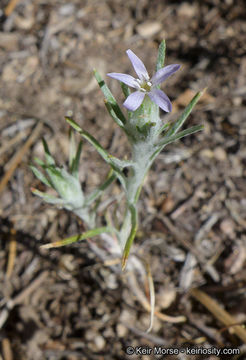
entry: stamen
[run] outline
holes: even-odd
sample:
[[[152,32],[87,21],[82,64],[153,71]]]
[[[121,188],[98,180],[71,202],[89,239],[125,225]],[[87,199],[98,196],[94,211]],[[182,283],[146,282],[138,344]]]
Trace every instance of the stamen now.
[[[145,81],[141,83],[141,91],[145,92],[149,92],[151,91],[152,83],[150,81],[146,82]]]

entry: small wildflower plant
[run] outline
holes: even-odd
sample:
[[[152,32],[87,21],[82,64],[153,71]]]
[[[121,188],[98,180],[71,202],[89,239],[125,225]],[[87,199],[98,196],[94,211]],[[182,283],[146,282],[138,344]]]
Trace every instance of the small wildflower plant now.
[[[94,74],[105,99],[105,106],[113,120],[125,134],[131,147],[131,156],[129,160],[119,159],[108,153],[91,134],[86,131],[70,117],[66,117],[66,120],[75,131],[95,148],[110,168],[109,175],[101,185],[90,194],[84,194],[79,181],[79,163],[82,147],[81,141],[76,148],[73,134],[70,130],[70,146],[69,169],[59,168],[56,164],[54,159],[50,153],[47,143],[43,141],[45,156],[45,162],[35,158],[36,163],[42,168],[43,173],[35,166],[31,166],[35,176],[47,186],[54,189],[57,193],[57,197],[42,192],[36,189],[31,190],[48,203],[54,204],[73,212],[83,221],[88,230],[81,235],[77,235],[54,243],[45,245],[46,248],[50,247],[61,246],[85,239],[99,234],[110,233],[117,238],[122,257],[122,269],[124,269],[138,228],[138,201],[145,178],[155,159],[165,146],[183,137],[202,130],[203,126],[197,125],[181,131],[180,129],[203,93],[199,91],[184,110],[180,117],[173,123],[166,123],[160,118],[159,107],[166,112],[171,112],[172,106],[170,99],[160,88],[160,84],[180,69],[180,65],[176,64],[164,66],[165,54],[165,40],[159,47],[155,74],[150,77],[143,63],[131,50],[127,50],[127,54],[138,77],[120,73],[109,73],[108,76],[119,81],[126,99],[123,104],[127,111],[127,115],[125,115],[103,79],[95,69]],[[98,227],[96,214],[102,194],[117,178],[120,182],[126,202],[125,213],[118,226],[113,225]],[[129,87],[135,89],[132,93]]]

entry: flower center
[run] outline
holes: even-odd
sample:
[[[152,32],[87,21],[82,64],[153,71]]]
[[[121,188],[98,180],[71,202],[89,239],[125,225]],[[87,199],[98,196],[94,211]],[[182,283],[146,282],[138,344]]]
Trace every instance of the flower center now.
[[[139,90],[140,91],[145,92],[149,92],[151,91],[152,83],[148,80],[147,79],[145,80],[136,79],[136,83],[137,87]]]
[[[150,92],[151,91],[152,83],[149,81],[144,81],[142,82],[141,82],[140,86],[142,91],[146,92]]]
[[[146,93],[146,92],[150,92],[152,87],[153,86],[151,82],[147,79],[139,80],[141,79],[135,79],[135,88],[139,91]]]

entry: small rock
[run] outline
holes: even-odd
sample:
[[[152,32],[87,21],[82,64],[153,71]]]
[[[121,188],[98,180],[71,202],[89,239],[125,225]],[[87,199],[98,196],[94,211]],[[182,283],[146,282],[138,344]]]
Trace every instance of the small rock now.
[[[194,4],[190,4],[187,2],[185,2],[179,6],[178,9],[178,15],[182,17],[182,16],[185,17],[193,17],[195,15],[196,11],[196,6]]]
[[[73,4],[69,3],[71,4],[66,4],[60,7],[59,12],[60,15],[64,16],[68,16],[73,14],[75,10],[75,8],[74,4]]]
[[[216,147],[214,151],[214,155],[215,159],[219,160],[220,161],[225,161],[227,159],[227,155],[225,150],[221,147]]]
[[[228,219],[225,219],[221,222],[220,227],[221,231],[226,235],[230,237],[234,237],[235,232],[234,228],[235,230],[235,223],[230,218],[226,218]]]
[[[18,50],[18,44],[19,38],[17,34],[13,32],[14,33],[10,33],[0,32],[0,48],[1,48],[7,51],[14,51]]]
[[[95,331],[90,329],[86,331],[85,336],[86,340],[90,341],[94,339],[95,335]]]
[[[214,154],[212,150],[208,149],[203,149],[200,153],[200,155],[204,158],[213,158],[214,156]]]
[[[137,26],[136,29],[139,35],[140,35],[145,38],[149,38],[151,37],[160,31],[161,27],[161,23],[157,22],[146,22]]]
[[[173,210],[173,209],[175,205],[175,203],[172,196],[171,197],[170,195],[166,197],[163,202],[161,208],[163,213],[166,214]]]
[[[14,61],[12,61],[8,63],[4,66],[2,73],[2,80],[6,82],[16,82],[18,74],[17,73],[16,66],[16,62]]]
[[[22,69],[22,73],[18,76],[18,82],[24,82],[26,79],[27,78],[31,76],[37,71],[39,64],[39,60],[37,56],[31,56],[27,58],[25,64]]]
[[[162,309],[166,309],[175,301],[176,295],[176,290],[174,289],[166,289],[164,288],[160,290],[160,291],[156,296],[157,299],[156,304]]]
[[[110,289],[114,289],[118,288],[118,284],[117,279],[114,273],[112,273],[108,275],[107,278],[105,278],[107,286]]]
[[[136,314],[134,312],[127,310],[123,310],[120,315],[120,321],[124,324],[130,325],[128,326],[134,325],[136,318]]]
[[[95,351],[99,351],[103,349],[104,348],[106,343],[104,338],[100,335],[97,335],[94,340],[95,346],[96,347]]]
[[[246,258],[246,252],[244,244],[240,243],[236,245],[233,250],[233,251],[225,261],[225,270],[229,273],[233,275],[238,273],[238,272],[242,271]]]
[[[127,335],[128,331],[128,330],[124,325],[119,323],[118,325],[117,323],[116,329],[117,335],[120,337],[125,337]]]
[[[17,27],[22,30],[30,30],[34,25],[35,20],[33,16],[27,17],[27,18],[20,16],[16,16],[15,19],[15,23],[16,27]]]
[[[105,338],[111,338],[111,337],[113,338],[115,334],[112,328],[110,327],[106,328],[103,332],[103,334]]]

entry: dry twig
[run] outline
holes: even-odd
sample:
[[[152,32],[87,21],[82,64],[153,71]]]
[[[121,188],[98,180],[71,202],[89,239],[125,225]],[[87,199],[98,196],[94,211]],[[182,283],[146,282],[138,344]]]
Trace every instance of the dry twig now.
[[[10,228],[10,235],[9,250],[8,261],[6,275],[7,278],[10,278],[11,275],[14,267],[14,264],[16,256],[16,230],[12,228],[11,230]]]
[[[33,143],[37,138],[39,135],[41,130],[42,130],[43,125],[40,121],[34,129],[32,133],[23,146],[14,156],[9,164],[9,167],[7,171],[3,177],[0,183],[0,193],[2,192],[5,187],[12,176],[15,170],[21,161],[22,161],[23,157]]]
[[[4,11],[6,16],[10,16],[12,12],[13,12],[19,1],[20,0],[10,0],[10,1],[6,7]]]
[[[206,307],[214,316],[215,317],[227,327],[231,329],[233,329],[234,333],[245,343],[246,343],[246,330],[240,325],[234,325],[236,324],[236,320],[225,310],[214,300],[212,298],[202,291],[198,289],[192,289],[191,291],[190,289],[190,294]]]

